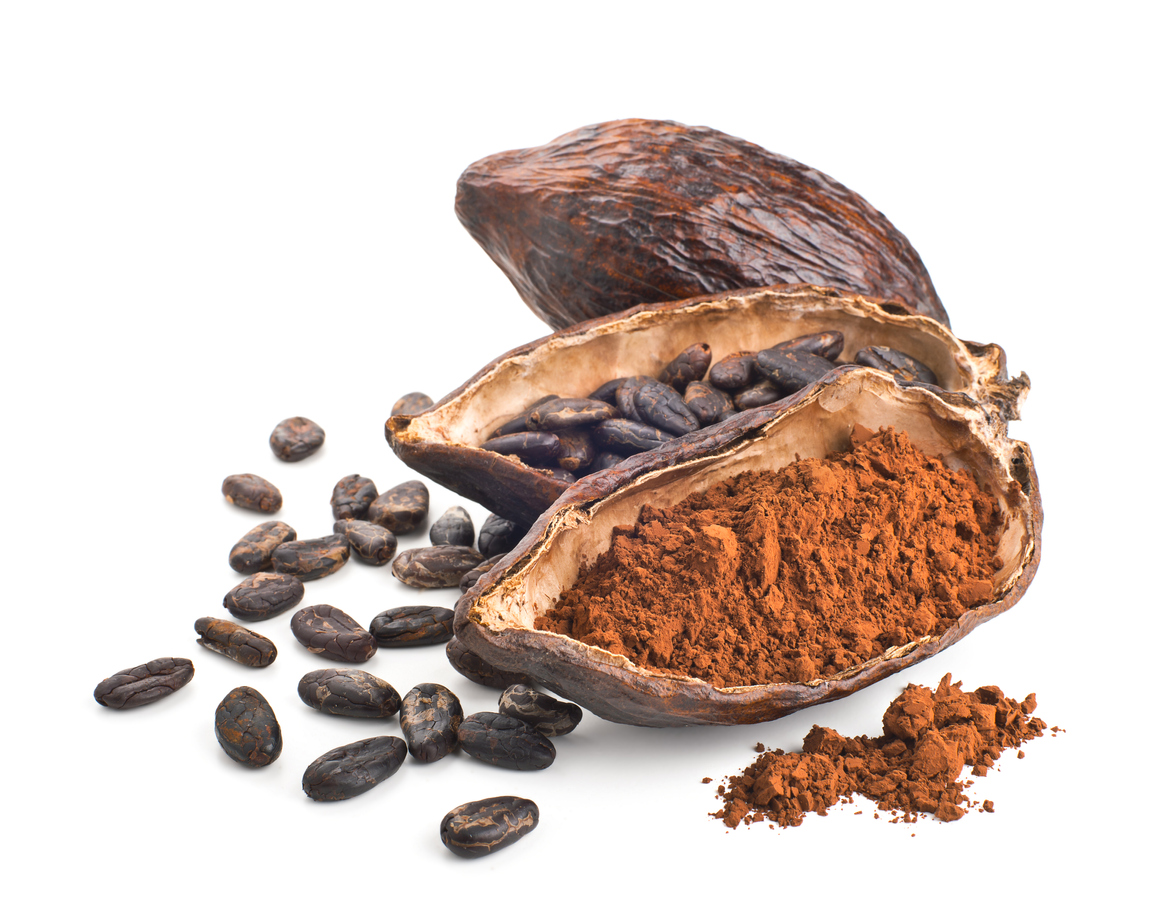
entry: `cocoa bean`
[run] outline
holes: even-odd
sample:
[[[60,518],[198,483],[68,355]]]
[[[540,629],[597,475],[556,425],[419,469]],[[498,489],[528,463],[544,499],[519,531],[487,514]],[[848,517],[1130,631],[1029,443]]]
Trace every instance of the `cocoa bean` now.
[[[337,608],[324,604],[304,608],[294,615],[291,621],[291,629],[297,640],[310,652],[331,660],[362,663],[375,654],[378,646],[373,636],[351,617]]]
[[[358,559],[371,565],[382,566],[390,562],[396,553],[398,542],[394,534],[382,526],[362,520],[337,520],[333,527],[333,532],[344,536]]]
[[[466,858],[480,858],[511,845],[536,827],[539,820],[539,809],[533,801],[515,796],[498,796],[462,804],[447,813],[441,821],[440,830],[441,841],[453,853]]]
[[[689,383],[702,379],[707,372],[711,361],[711,353],[710,346],[704,342],[690,346],[683,351],[664,368],[657,379],[681,394],[685,391]]]
[[[708,381],[716,388],[729,393],[736,392],[752,384],[756,380],[754,351],[738,351],[729,354],[709,368]]]
[[[488,558],[479,564],[463,576],[458,586],[462,593],[469,591],[493,566],[504,557],[503,553]]]
[[[258,768],[271,764],[280,756],[283,744],[280,726],[271,706],[260,692],[250,686],[241,686],[234,689],[225,696],[216,709],[215,722],[215,734],[220,745],[229,757],[247,767]]]
[[[370,506],[376,499],[378,492],[373,481],[358,474],[351,474],[340,479],[334,487],[331,502],[334,520],[365,519]]]
[[[637,408],[637,394],[640,387],[645,383],[646,379],[640,376],[633,376],[623,380],[615,392],[616,405],[622,418],[635,422],[641,422],[642,418]]]
[[[504,554],[513,549],[524,535],[526,530],[515,522],[501,517],[496,514],[490,514],[482,525],[478,538],[478,549],[486,558]]]
[[[513,433],[486,441],[481,445],[482,449],[503,455],[515,455],[526,461],[544,461],[555,460],[559,453],[560,443],[558,436],[550,432],[525,431]]]
[[[437,606],[402,606],[383,611],[372,620],[369,630],[381,647],[392,647],[437,644],[447,641],[453,637],[453,609]]]
[[[555,737],[571,733],[580,722],[584,711],[577,705],[559,700],[523,684],[515,684],[506,689],[499,700],[499,712],[528,724],[547,737]]]
[[[225,595],[223,605],[237,618],[246,621],[257,621],[270,618],[298,605],[304,596],[304,587],[301,581],[293,576],[271,573],[258,573],[241,582]]]
[[[861,365],[872,367],[893,374],[899,381],[910,382],[918,382],[933,385],[939,384],[936,375],[927,365],[909,355],[885,346],[869,346],[864,348],[855,355],[855,362]]]
[[[628,455],[655,448],[671,440],[675,437],[651,425],[624,419],[612,419],[599,424],[593,431],[594,440],[600,445]]]
[[[589,397],[612,405],[616,405],[616,394],[617,390],[625,380],[625,377],[620,377],[606,382],[590,394]]]
[[[654,379],[643,379],[635,397],[635,406],[643,422],[657,427],[673,436],[680,436],[699,429],[699,422],[684,402],[681,395],[674,389]]]
[[[318,424],[304,417],[293,417],[282,421],[276,425],[269,438],[271,448],[275,455],[286,462],[296,462],[314,454],[323,444],[325,437],[324,431]]]
[[[390,415],[395,416],[402,415],[415,416],[430,408],[433,404],[432,398],[422,392],[411,392],[399,398],[392,406]]]
[[[313,801],[334,801],[347,799],[367,792],[394,774],[404,762],[406,751],[405,741],[395,736],[380,736],[350,743],[331,750],[314,761],[305,769],[302,779],[302,789]]]
[[[397,535],[407,534],[420,527],[427,516],[429,504],[429,492],[426,485],[418,480],[410,480],[398,485],[378,496],[372,503],[367,512],[367,519],[386,528]]]
[[[765,380],[741,391],[734,396],[733,403],[738,410],[748,410],[776,402],[784,395],[773,385]]]
[[[596,449],[589,433],[580,429],[562,431],[557,433],[560,440],[560,450],[557,462],[560,468],[567,472],[574,473],[585,470],[593,461],[596,454]]]
[[[593,464],[593,471],[599,471],[608,469],[621,463],[626,457],[610,450],[605,450],[598,453]]]
[[[831,330],[801,336],[774,345],[771,349],[777,351],[794,350],[814,354],[835,362],[844,348],[844,336],[842,332]]]
[[[312,671],[304,675],[298,683],[298,693],[303,702],[314,709],[327,714],[363,718],[386,718],[395,715],[401,706],[401,698],[393,686],[373,674],[357,669],[339,669],[330,668]]]
[[[152,703],[172,694],[188,683],[193,678],[194,670],[192,662],[185,658],[162,657],[138,666],[124,669],[101,681],[94,690],[94,697],[98,704],[115,709],[128,709]]]
[[[555,759],[556,751],[552,742],[531,726],[515,718],[492,712],[481,712],[466,716],[456,732],[462,751],[483,762],[504,768],[522,771],[543,769],[549,767]]]
[[[266,513],[276,512],[282,506],[282,495],[272,483],[255,474],[245,473],[232,475],[224,479],[221,490],[227,501],[245,509]]]
[[[350,545],[344,534],[334,534],[320,538],[285,542],[276,547],[272,554],[272,566],[276,573],[294,576],[302,581],[310,581],[325,577],[337,571],[350,557]]]
[[[558,398],[558,395],[550,394],[540,398],[524,409],[520,414],[504,423],[489,435],[490,439],[530,430],[525,421],[529,414],[541,404]]]
[[[432,545],[452,545],[472,547],[475,536],[475,530],[469,513],[464,507],[455,506],[448,509],[430,528],[429,537]]]
[[[406,738],[409,753],[421,762],[430,763],[442,758],[458,748],[457,730],[463,719],[463,713],[459,698],[443,685],[432,683],[422,683],[413,687],[403,698],[400,713],[400,724]]]
[[[241,574],[252,574],[271,568],[271,555],[275,548],[284,541],[293,540],[297,537],[294,529],[287,524],[279,521],[267,521],[251,529],[232,547],[229,557],[229,566]]]
[[[685,404],[695,417],[702,428],[721,421],[737,412],[730,396],[707,382],[693,381],[688,385],[683,399]]]
[[[230,621],[211,617],[200,617],[193,626],[200,637],[197,641],[202,646],[223,655],[244,665],[254,667],[264,667],[270,665],[277,657],[277,648],[268,638]]]
[[[512,684],[525,681],[523,674],[504,671],[494,667],[468,648],[454,636],[446,645],[446,655],[453,668],[464,677],[478,684],[495,688],[505,688]]]
[[[457,586],[464,575],[484,560],[483,556],[472,548],[452,545],[442,545],[403,551],[392,564],[393,574],[401,581],[410,586],[420,588],[437,588]]]
[[[836,367],[833,363],[821,356],[797,350],[781,350],[771,348],[760,352],[756,356],[756,368],[785,396],[790,395],[812,384]]]
[[[526,427],[532,431],[551,431],[555,432],[587,426],[616,416],[616,408],[608,403],[591,398],[557,398],[543,403],[534,408],[526,417]]]

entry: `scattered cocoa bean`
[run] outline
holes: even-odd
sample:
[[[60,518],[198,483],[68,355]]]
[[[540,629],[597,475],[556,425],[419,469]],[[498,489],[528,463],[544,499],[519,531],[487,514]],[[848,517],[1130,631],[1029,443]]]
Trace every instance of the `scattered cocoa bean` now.
[[[273,484],[257,475],[248,473],[231,475],[224,479],[221,490],[227,501],[245,509],[266,513],[276,512],[282,506],[282,494]]]
[[[482,525],[477,542],[479,551],[486,557],[492,557],[507,553],[515,547],[526,531],[514,522],[503,518],[495,514],[490,514]]]
[[[272,554],[272,565],[276,573],[294,576],[302,581],[309,581],[319,579],[336,572],[350,557],[350,545],[345,535],[339,534],[313,539],[290,541],[280,544]]]
[[[411,392],[401,397],[393,404],[390,415],[394,416],[401,415],[415,416],[430,408],[433,404],[432,398],[422,392]]]
[[[194,670],[192,662],[185,658],[162,657],[138,666],[124,669],[101,681],[94,690],[94,697],[98,704],[115,709],[128,709],[152,703],[172,694],[188,683],[193,678]]]
[[[462,751],[483,762],[504,768],[522,771],[544,769],[552,764],[557,753],[551,741],[531,726],[515,718],[492,712],[480,712],[465,717],[457,731],[457,736]]]
[[[381,647],[392,647],[437,644],[450,640],[453,634],[453,609],[437,606],[402,606],[383,611],[372,620],[369,630]]]
[[[271,554],[277,546],[285,541],[293,540],[297,537],[294,529],[287,524],[279,521],[268,521],[252,528],[232,547],[229,557],[229,566],[241,574],[252,574],[271,568]]]
[[[277,424],[270,436],[269,442],[274,455],[287,462],[296,462],[314,454],[323,444],[325,437],[324,431],[318,424],[304,417],[292,417]]]
[[[499,713],[524,721],[546,737],[555,737],[571,733],[580,722],[584,711],[577,705],[559,700],[523,684],[516,684],[506,688],[499,701]]]
[[[304,587],[301,581],[293,576],[266,572],[256,574],[244,580],[228,592],[224,598],[223,605],[237,618],[246,621],[257,621],[270,618],[298,605],[304,596]]]
[[[453,668],[460,674],[471,681],[487,687],[504,688],[515,683],[526,681],[526,677],[521,674],[504,671],[493,666],[467,647],[454,636],[446,645],[446,655]]]
[[[305,608],[294,615],[291,621],[291,629],[297,640],[309,651],[331,660],[362,663],[375,654],[378,646],[373,636],[351,617],[339,609],[325,603]]]
[[[504,554],[498,554],[483,561],[463,576],[458,586],[463,594],[472,588],[493,566],[505,556]]]
[[[383,566],[390,562],[396,553],[398,542],[394,534],[382,526],[362,520],[348,519],[350,520],[337,520],[333,527],[333,533],[344,535],[357,559],[374,566]]]
[[[314,761],[305,769],[302,779],[302,789],[313,801],[334,801],[347,799],[365,793],[394,774],[403,763],[406,755],[405,741],[395,736],[380,736],[350,743],[331,750]]]
[[[409,753],[421,762],[430,763],[446,756],[458,747],[457,730],[463,719],[463,711],[458,698],[447,688],[437,683],[422,683],[415,686],[405,695],[400,708],[400,724],[406,739]]]
[[[304,675],[298,683],[298,693],[303,702],[314,709],[327,714],[364,718],[386,718],[395,715],[401,706],[400,696],[393,686],[373,674],[357,669],[339,669],[330,668],[312,671]]]
[[[351,474],[340,479],[334,487],[331,502],[334,520],[364,519],[367,515],[370,505],[376,500],[378,493],[373,481],[358,474]]]
[[[455,506],[448,509],[430,528],[429,537],[432,545],[452,545],[472,547],[475,536],[475,530],[469,513],[464,507]]]
[[[410,586],[420,588],[456,587],[464,575],[484,560],[483,556],[471,548],[452,544],[412,549],[402,552],[392,564],[393,574],[401,581]]]
[[[270,665],[277,656],[276,646],[268,638],[230,621],[211,617],[200,617],[193,626],[200,637],[197,641],[202,646],[223,655],[244,665],[254,667],[264,667]]]
[[[228,693],[217,707],[215,718],[215,733],[220,745],[228,756],[247,767],[258,768],[271,764],[280,756],[282,749],[281,729],[271,706],[260,692],[250,686],[240,686]]]
[[[447,813],[441,822],[440,835],[442,843],[453,853],[466,858],[480,858],[511,845],[536,827],[539,820],[539,809],[533,801],[515,796],[499,796],[462,804]]]
[[[419,527],[427,517],[429,505],[429,492],[425,484],[418,480],[410,480],[398,485],[378,496],[369,507],[367,513],[368,520],[382,526],[397,535],[410,533]]]

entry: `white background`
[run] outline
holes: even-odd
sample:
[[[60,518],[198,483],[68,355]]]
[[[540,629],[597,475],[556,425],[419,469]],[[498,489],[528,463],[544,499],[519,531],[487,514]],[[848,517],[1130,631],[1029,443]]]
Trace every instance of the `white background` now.
[[[443,4],[423,13],[384,3],[37,3],[0,6],[0,288],[4,312],[4,763],[7,872],[30,897],[417,897],[470,891],[482,875],[507,892],[801,895],[814,891],[884,896],[1022,897],[1079,887],[1127,898],[1159,848],[1159,698],[1151,693],[1160,652],[1159,395],[1153,383],[1160,327],[1160,17],[1146,5],[981,4],[853,5],[632,4]],[[262,517],[227,506],[218,488],[227,473],[258,471],[283,489],[281,514],[304,538],[331,532],[330,487],[356,470],[385,489],[412,476],[384,444],[382,425],[395,398],[416,389],[440,398],[496,355],[547,332],[453,216],[455,179],[470,162],[503,149],[531,146],[588,123],[637,115],[712,126],[819,168],[866,197],[915,243],[961,338],[999,343],[1034,386],[1015,436],[1031,443],[1046,506],[1042,568],[1021,604],[934,659],[845,700],[756,727],[645,730],[586,718],[546,772],[511,774],[460,756],[425,768],[411,761],[375,791],[342,804],[312,804],[298,788],[303,767],[331,747],[384,731],[371,723],[322,717],[297,700],[298,676],[320,664],[291,639],[284,616],[255,626],[281,649],[273,667],[254,672],[196,646],[192,627],[239,578],[225,563],[229,546]],[[715,784],[752,761],[755,742],[796,751],[812,723],[877,735],[885,706],[910,680],[932,686],[949,670],[969,688],[994,683],[1016,698],[1036,690],[1041,717],[1068,730],[1011,753],[972,792],[998,812],[908,826],[873,820],[868,801],[789,830],[726,829],[713,818]],[[542,825],[518,845],[482,862],[456,859],[437,840],[438,821],[454,804],[502,793],[526,794],[541,806]],[[285,752],[269,769],[245,771],[218,750],[211,727],[216,702],[237,684],[253,684],[270,699],[284,727]],[[192,657],[198,674],[177,696],[138,711],[110,712],[92,702],[93,685],[116,670],[164,655]],[[455,590],[418,596],[381,570],[354,564],[308,588],[308,601],[337,604],[363,622],[390,605],[455,602]],[[439,647],[378,653],[366,667],[405,691],[418,681],[445,681],[471,711],[492,708],[497,695],[454,674]],[[271,426],[289,415],[309,415],[328,430],[324,450],[299,465],[277,462],[266,445]],[[434,485],[435,514],[458,499]]]

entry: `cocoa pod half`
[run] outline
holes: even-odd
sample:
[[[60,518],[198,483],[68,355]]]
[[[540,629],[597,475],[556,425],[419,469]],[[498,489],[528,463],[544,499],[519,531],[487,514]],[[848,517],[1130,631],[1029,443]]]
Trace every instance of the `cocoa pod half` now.
[[[771,405],[749,411],[656,450],[636,455],[613,469],[587,477],[569,488],[539,519],[515,549],[491,569],[458,603],[454,626],[458,641],[494,668],[520,672],[600,716],[621,723],[655,726],[754,723],[775,719],[805,707],[840,698],[931,656],[1018,602],[1034,576],[1040,559],[1042,512],[1039,489],[1028,445],[1008,438],[990,422],[987,411],[974,404],[951,403],[948,395],[902,386],[891,375],[875,370],[844,367],[831,371],[811,387]],[[854,423],[906,432],[919,450],[969,472],[998,501],[1003,523],[991,601],[967,611],[946,631],[921,637],[825,679],[721,688],[691,677],[670,675],[635,665],[627,658],[562,635],[532,628],[537,617],[553,607],[563,590],[573,585],[582,566],[610,547],[613,528],[632,525],[646,503],[661,509],[747,469],[778,469],[798,457],[819,458],[848,447]]]
[[[415,416],[393,415],[386,424],[386,438],[399,458],[415,470],[501,516],[528,527],[570,484],[512,455],[490,452],[480,447],[494,431],[544,395],[554,393],[564,397],[585,397],[611,379],[659,372],[682,351],[698,341],[710,345],[713,362],[741,350],[758,351],[809,333],[838,330],[845,338],[838,365],[852,364],[854,352],[870,345],[885,345],[916,357],[936,373],[939,389],[950,404],[982,405],[992,425],[1004,433],[1008,421],[1016,418],[1030,385],[1025,374],[1008,380],[1005,354],[1001,347],[962,341],[932,318],[890,312],[871,299],[831,289],[800,285],[724,293],[667,304],[644,306],[568,328],[500,356],[431,408]]]
[[[462,224],[509,277],[530,309],[556,329],[648,302],[665,302],[718,292],[777,284],[816,284],[877,297],[950,325],[924,265],[908,240],[866,200],[819,171],[717,130],[666,121],[631,119],[601,123],[572,131],[540,147],[498,153],[468,166],[458,181],[455,210]]]

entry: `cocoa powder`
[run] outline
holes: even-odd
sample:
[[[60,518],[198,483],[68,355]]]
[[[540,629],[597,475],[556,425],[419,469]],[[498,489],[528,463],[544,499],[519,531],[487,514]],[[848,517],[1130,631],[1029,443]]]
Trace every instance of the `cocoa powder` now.
[[[1031,716],[1037,705],[1033,692],[1020,703],[1006,697],[997,686],[986,686],[967,693],[946,674],[936,690],[912,684],[890,705],[883,717],[884,734],[877,738],[848,738],[817,724],[804,739],[803,752],[763,751],[754,763],[717,790],[725,806],[714,815],[730,827],[769,820],[781,826],[799,826],[809,811],[823,816],[837,803],[852,803],[855,793],[875,800],[880,810],[893,812],[893,821],[916,822],[919,813],[928,813],[944,821],[960,819],[972,805],[964,790],[973,782],[958,780],[964,766],[970,765],[975,777],[985,776],[1006,748],[1014,748],[1043,733],[1047,723]],[[993,813],[993,802],[983,801],[981,810]]]
[[[625,656],[639,666],[698,678],[720,687],[824,679],[923,636],[942,634],[967,610],[992,600],[1001,517],[997,501],[966,473],[916,450],[905,434],[887,430],[876,433],[857,426],[851,450],[822,459],[800,460],[777,471],[745,471],[666,510],[644,506],[634,527],[615,529],[611,545],[534,625]]]

